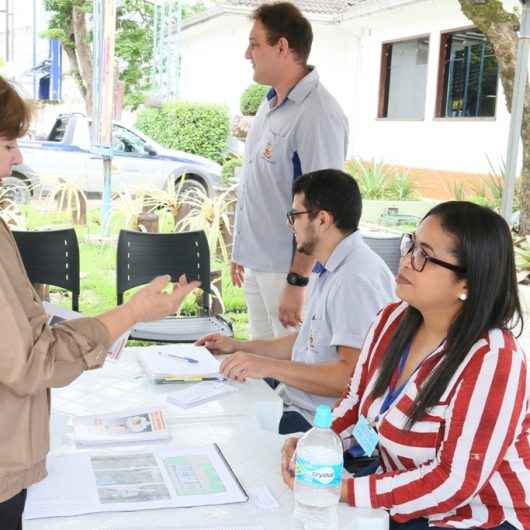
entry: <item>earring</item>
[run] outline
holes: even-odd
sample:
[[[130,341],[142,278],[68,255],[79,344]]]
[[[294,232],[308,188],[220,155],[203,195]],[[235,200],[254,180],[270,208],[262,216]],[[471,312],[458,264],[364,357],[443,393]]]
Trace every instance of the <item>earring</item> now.
[[[459,300],[463,302],[467,300],[467,294],[465,293],[461,293],[458,297]]]

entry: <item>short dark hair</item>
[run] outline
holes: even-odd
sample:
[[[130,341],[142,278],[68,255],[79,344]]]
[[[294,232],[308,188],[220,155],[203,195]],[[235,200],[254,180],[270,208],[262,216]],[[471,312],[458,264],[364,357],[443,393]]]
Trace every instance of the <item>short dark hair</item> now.
[[[510,230],[505,220],[491,209],[464,201],[449,201],[433,207],[424,218],[437,217],[444,231],[454,237],[455,243],[452,252],[459,265],[465,268],[465,273],[455,272],[457,279],[465,279],[467,283],[467,298],[448,331],[444,358],[420,390],[408,413],[410,426],[424,415],[427,409],[435,405],[440,399],[450,381],[475,343],[486,333],[494,328],[511,329],[519,326],[522,331],[522,312],[518,292],[513,244]],[[405,348],[416,334],[422,321],[421,312],[409,305],[395,331],[383,360],[378,378],[372,392],[373,397],[381,396],[387,389]]]
[[[300,62],[306,64],[310,53],[313,39],[313,34],[310,22],[303,15],[299,9],[291,3],[287,2],[277,2],[260,5],[251,16],[252,19],[261,22],[267,31],[267,39],[270,46],[275,45],[281,37],[285,38],[288,42],[290,47],[297,56]]]
[[[23,99],[11,84],[7,82],[4,78],[0,77],[0,136],[10,140],[14,140],[25,135],[29,127],[31,119],[31,110],[29,106]]]
[[[342,171],[334,169],[323,169],[302,175],[293,183],[293,196],[300,193],[304,193],[304,205],[310,213],[310,218],[314,218],[319,210],[325,210],[333,215],[335,225],[342,233],[351,233],[357,230],[362,211],[362,200],[359,188],[356,181],[348,174]]]

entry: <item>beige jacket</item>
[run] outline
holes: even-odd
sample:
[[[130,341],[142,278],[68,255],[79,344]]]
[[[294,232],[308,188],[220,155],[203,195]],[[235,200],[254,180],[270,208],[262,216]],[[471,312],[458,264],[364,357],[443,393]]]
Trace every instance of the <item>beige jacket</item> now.
[[[45,461],[49,448],[50,388],[65,386],[79,376],[84,370],[101,366],[104,361],[110,341],[109,333],[101,322],[93,318],[85,318],[50,327],[40,300],[28,279],[12,235],[4,222],[0,222],[0,502],[9,499],[26,487],[46,477]]]

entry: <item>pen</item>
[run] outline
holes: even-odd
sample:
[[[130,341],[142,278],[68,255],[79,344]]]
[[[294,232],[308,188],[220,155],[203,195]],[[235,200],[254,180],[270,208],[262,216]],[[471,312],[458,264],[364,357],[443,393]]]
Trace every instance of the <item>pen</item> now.
[[[200,362],[198,360],[191,357],[183,356],[177,354],[171,353],[162,352],[158,351],[159,355],[164,357],[168,357],[184,361],[192,364],[196,364]]]
[[[158,379],[157,380],[158,383],[186,382],[212,381],[222,381],[225,379],[221,377],[212,377],[190,376],[165,376]]]

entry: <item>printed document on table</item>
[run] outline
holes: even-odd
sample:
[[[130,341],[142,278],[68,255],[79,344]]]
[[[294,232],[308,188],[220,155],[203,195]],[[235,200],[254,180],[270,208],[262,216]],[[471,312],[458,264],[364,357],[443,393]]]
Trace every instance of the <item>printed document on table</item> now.
[[[156,382],[162,383],[166,382],[191,381],[207,379],[221,379],[220,368],[220,363],[205,347],[201,347],[190,344],[170,344],[144,347],[139,351],[138,356],[139,361],[148,375]]]
[[[193,527],[181,528],[173,527],[177,530],[264,530],[264,527],[260,526],[223,526],[221,527],[218,526],[214,527]],[[122,529],[106,528],[103,530],[145,530],[145,528],[133,527]],[[171,527],[150,527],[150,530],[171,530]]]
[[[217,381],[202,381],[187,388],[171,394],[166,397],[167,401],[172,404],[182,408],[190,408],[231,393],[238,392],[237,388],[225,382]]]
[[[264,527],[260,526],[223,526],[221,527],[218,526],[214,527],[193,527],[181,528],[173,527],[177,530],[264,530]],[[145,530],[145,528],[134,527],[122,529],[106,528],[103,530]],[[150,530],[171,530],[171,527],[150,527]]]
[[[111,414],[80,416],[74,418],[73,422],[75,442],[79,445],[91,445],[166,440],[171,438],[164,414],[160,408],[130,409]]]
[[[49,317],[48,324],[51,325],[57,324],[65,320],[73,320],[83,318],[83,314],[46,302],[43,302],[44,309]],[[107,358],[113,361],[119,360],[122,352],[126,345],[130,334],[130,330],[128,330],[119,337],[110,347],[108,351]]]
[[[94,453],[82,452],[48,457],[48,477],[41,482],[28,488],[28,494],[24,517],[28,519],[77,515],[96,512],[119,511],[131,511],[151,509],[219,505],[246,502],[249,497],[216,444],[200,448],[180,448],[172,446],[158,448],[152,451],[110,451]]]

